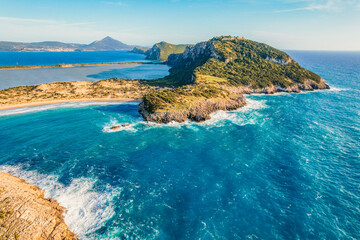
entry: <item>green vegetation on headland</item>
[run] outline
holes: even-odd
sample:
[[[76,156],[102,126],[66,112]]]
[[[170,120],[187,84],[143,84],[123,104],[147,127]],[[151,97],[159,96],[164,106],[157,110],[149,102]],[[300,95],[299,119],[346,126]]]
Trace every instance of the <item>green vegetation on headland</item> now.
[[[196,45],[184,54],[171,55],[168,60],[168,64],[172,66],[170,74],[167,78],[157,81],[177,85],[188,84],[197,82],[197,76],[202,75],[221,78],[226,80],[225,84],[236,87],[248,87],[255,90],[274,86],[286,88],[299,84],[305,84],[307,80],[320,84],[321,78],[314,73],[301,67],[298,63],[291,59],[286,53],[271,47],[265,44],[256,42],[242,38],[234,37],[218,37]]]
[[[74,90],[66,87],[60,94],[58,86],[42,91],[47,94],[43,97],[37,87],[26,87],[0,91],[0,98],[3,102],[15,96],[28,95],[27,101],[44,97],[60,99],[99,98],[115,96],[117,98],[143,98],[138,109],[146,121],[165,122],[175,121],[182,122],[188,119],[199,121],[209,120],[209,114],[218,110],[231,110],[239,108],[245,104],[245,99],[241,94],[249,93],[299,92],[301,90],[325,89],[329,88],[323,79],[314,73],[301,67],[298,63],[291,59],[286,53],[271,47],[265,44],[252,41],[239,37],[227,37],[216,37],[208,41],[199,43],[191,47],[186,47],[183,53],[169,55],[167,62],[171,67],[169,76],[160,79],[135,81],[127,80],[103,80],[106,82],[88,82],[85,87],[77,86],[75,95],[68,94]],[[124,85],[132,88],[131,95],[123,89]],[[109,81],[113,84],[106,84],[106,89],[101,86]],[[163,51],[165,57],[170,51]],[[66,84],[78,84],[76,83],[62,83]],[[161,54],[158,50],[157,54]]]
[[[158,60],[165,61],[167,60],[169,55],[174,54],[178,54],[183,53],[188,46],[193,46],[191,45],[185,44],[181,44],[177,45],[168,43],[163,41],[154,45],[153,47],[147,50],[147,51],[143,53],[147,56],[146,59],[151,60]]]

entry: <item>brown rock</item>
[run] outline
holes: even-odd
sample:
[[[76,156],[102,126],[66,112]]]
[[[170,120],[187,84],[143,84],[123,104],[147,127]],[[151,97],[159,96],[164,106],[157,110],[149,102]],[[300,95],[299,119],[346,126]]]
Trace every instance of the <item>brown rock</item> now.
[[[67,225],[65,224],[63,215],[65,208],[59,205],[56,200],[50,198],[44,199],[44,191],[39,189],[37,186],[29,184],[25,181],[19,178],[7,173],[0,172],[0,239],[12,239],[41,240],[45,239],[54,240],[72,240],[78,238],[69,229]]]
[[[144,120],[152,122],[163,123],[168,123],[173,121],[178,122],[184,122],[188,119],[194,121],[200,122],[205,121],[210,119],[210,114],[215,112],[219,110],[225,110],[229,111],[238,109],[246,104],[246,100],[245,97],[241,97],[234,99],[212,100],[204,100],[199,102],[193,106],[186,110],[179,111],[175,111],[159,112],[151,113],[147,112],[142,101],[139,106],[139,113],[143,116]]]

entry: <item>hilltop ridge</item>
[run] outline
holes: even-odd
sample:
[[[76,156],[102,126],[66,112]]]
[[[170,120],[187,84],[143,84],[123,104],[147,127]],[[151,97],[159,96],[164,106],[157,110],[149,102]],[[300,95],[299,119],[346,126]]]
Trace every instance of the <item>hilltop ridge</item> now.
[[[174,88],[150,93],[145,95],[139,111],[146,120],[159,122],[184,121],[184,110],[188,118],[192,119],[192,110],[195,106],[197,114],[201,113],[201,117],[193,118],[205,120],[210,118],[209,114],[219,109],[236,109],[245,104],[242,94],[247,93],[299,92],[303,90],[325,89],[329,88],[324,79],[312,72],[302,67],[287,54],[266,44],[256,42],[240,37],[222,36],[211,39],[186,48],[184,52],[179,54],[173,54],[168,57],[167,64],[172,66],[169,76],[149,82],[150,85]],[[231,104],[226,107],[220,108],[207,107],[204,111],[199,110],[197,106],[202,105],[206,102],[217,102],[221,100]]]

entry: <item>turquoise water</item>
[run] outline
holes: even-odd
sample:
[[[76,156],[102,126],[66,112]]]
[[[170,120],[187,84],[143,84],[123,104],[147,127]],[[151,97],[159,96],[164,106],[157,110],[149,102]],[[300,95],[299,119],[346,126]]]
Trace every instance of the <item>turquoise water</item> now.
[[[0,171],[6,171],[28,180],[46,190],[47,196],[55,198],[67,208],[66,221],[72,230],[85,239],[360,239],[360,53],[294,52],[289,53],[306,67],[321,75],[332,86],[331,90],[297,94],[255,95],[248,97],[248,105],[239,111],[214,113],[209,122],[160,125],[144,123],[137,112],[137,103],[79,103],[44,106],[0,112]],[[130,123],[129,127],[117,132],[110,132],[108,127],[119,123]]]
[[[93,51],[89,52],[0,52],[0,66],[18,66],[45,65],[68,64],[93,63],[125,62],[140,61],[145,61],[145,55],[141,54],[132,53],[128,51]]]

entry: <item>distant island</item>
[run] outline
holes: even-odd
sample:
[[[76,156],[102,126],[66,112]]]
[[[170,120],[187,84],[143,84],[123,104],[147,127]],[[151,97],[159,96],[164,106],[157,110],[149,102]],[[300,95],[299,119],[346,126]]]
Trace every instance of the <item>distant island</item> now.
[[[53,41],[39,42],[28,43],[18,42],[12,42],[0,41],[0,52],[48,52],[81,51],[108,51],[131,50],[136,46],[126,44],[120,41],[114,39],[110,37],[105,37],[103,40],[95,41],[89,44],[67,43]]]
[[[320,76],[302,67],[288,55],[284,52],[265,44],[253,41],[240,37],[223,36],[213,38],[207,41],[199,43],[193,46],[186,46],[183,51],[177,48],[181,53],[173,53],[168,55],[166,63],[171,66],[169,76],[160,79],[150,80],[137,80],[109,79],[96,82],[74,82],[52,83],[33,86],[17,87],[0,91],[0,108],[6,108],[28,104],[40,104],[69,101],[94,100],[141,100],[139,111],[145,120],[154,122],[167,123],[172,121],[183,122],[189,119],[195,121],[204,121],[210,119],[210,114],[218,110],[234,110],[246,105],[246,100],[243,94],[260,93],[271,94],[277,92],[297,93],[303,90],[308,91],[326,89],[330,88]],[[161,53],[161,47],[155,46],[160,49],[160,56],[165,57],[168,52]],[[160,46],[168,45],[163,42]]]

